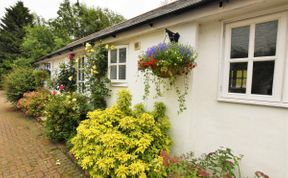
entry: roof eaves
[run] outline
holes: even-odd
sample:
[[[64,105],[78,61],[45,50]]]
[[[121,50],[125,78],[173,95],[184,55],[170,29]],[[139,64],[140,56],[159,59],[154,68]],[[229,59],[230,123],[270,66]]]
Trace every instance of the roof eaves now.
[[[108,28],[102,30],[91,34],[87,36],[74,41],[70,43],[64,47],[50,53],[49,54],[38,59],[37,62],[39,62],[47,58],[49,58],[55,55],[59,55],[64,52],[68,51],[72,51],[74,49],[84,45],[84,44],[88,42],[92,42],[111,35],[117,33],[139,26],[151,21],[169,16],[176,14],[183,13],[192,8],[196,8],[208,4],[208,3],[217,1],[219,0],[179,0],[164,6],[155,9],[138,16]],[[177,6],[178,7],[173,7],[173,6]]]

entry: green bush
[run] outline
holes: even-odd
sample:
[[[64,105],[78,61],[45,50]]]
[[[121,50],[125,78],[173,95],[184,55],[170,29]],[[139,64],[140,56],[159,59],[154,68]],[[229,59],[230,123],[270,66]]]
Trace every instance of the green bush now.
[[[194,157],[194,154],[191,152],[178,157],[174,157],[170,156],[167,152],[161,152],[161,156],[163,157],[163,163],[166,169],[168,178],[241,178],[241,171],[239,163],[243,156],[242,155],[236,156],[238,155],[233,154],[232,150],[228,148],[221,148],[213,152],[207,154],[203,154],[202,156],[198,158]],[[256,171],[254,178],[269,178],[269,176],[264,173],[260,171]]]
[[[44,123],[45,131],[49,138],[55,141],[66,141],[72,136],[76,133],[76,129],[80,122],[82,120],[86,119],[86,115],[90,108],[89,104],[87,104],[88,98],[82,95],[75,93],[63,93],[56,95],[51,95],[45,107],[45,115],[47,118]]]
[[[47,103],[50,93],[48,90],[42,89],[38,89],[40,90],[24,93],[23,98],[19,99],[16,106],[23,111],[26,115],[34,117],[39,117],[43,116],[43,113],[46,102]]]
[[[211,178],[233,178],[241,177],[239,162],[243,156],[237,156],[233,154],[231,149],[227,148],[222,148],[210,153],[202,155],[203,156],[199,158],[195,158],[193,153],[189,153],[181,156],[182,157],[170,157],[167,153],[163,152],[161,154],[164,160],[164,164],[166,168],[167,172],[169,178],[182,177],[200,178],[204,177]]]
[[[128,177],[138,177],[142,178],[147,177],[163,177],[165,173],[162,161],[164,160],[160,156],[160,151],[164,150],[168,151],[171,144],[171,139],[168,135],[170,125],[167,116],[165,116],[165,106],[161,103],[155,103],[153,112],[145,112],[143,105],[139,104],[135,106],[131,110],[131,95],[127,90],[123,90],[118,93],[118,99],[117,104],[104,110],[97,110],[88,113],[88,119],[81,122],[77,130],[77,135],[70,141],[73,145],[71,152],[76,158],[83,169],[88,170],[92,177],[106,178],[115,177],[123,178]]]
[[[48,71],[42,70],[34,70],[33,75],[35,79],[35,82],[37,86],[42,87],[44,86],[44,82],[49,78],[49,74]]]
[[[8,74],[6,75],[4,83],[4,88],[8,101],[15,103],[21,98],[22,98],[24,93],[27,92],[35,90],[37,87],[33,73],[33,69],[31,68],[16,68]]]
[[[59,86],[63,85],[65,87],[64,91],[67,92],[75,92],[77,88],[76,81],[76,77],[77,75],[75,67],[75,63],[74,60],[70,60],[68,64],[63,63],[63,64],[60,65],[60,71],[57,77],[56,82],[56,89],[59,89]]]

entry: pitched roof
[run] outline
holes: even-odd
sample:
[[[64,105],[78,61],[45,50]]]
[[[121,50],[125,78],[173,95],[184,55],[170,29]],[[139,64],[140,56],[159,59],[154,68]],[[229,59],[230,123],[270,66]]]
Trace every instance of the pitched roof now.
[[[187,11],[188,10],[202,6],[207,4],[210,2],[220,1],[218,0],[179,0],[161,7],[155,9],[138,16],[118,24],[100,31],[91,34],[87,36],[80,39],[74,41],[70,43],[64,47],[52,52],[47,55],[40,58],[36,61],[40,61],[53,56],[61,53],[65,51],[71,50],[80,46],[88,42],[94,41],[111,35],[115,35],[115,34],[141,25],[145,23],[151,23],[153,20],[169,16],[169,15],[173,15],[182,13]]]

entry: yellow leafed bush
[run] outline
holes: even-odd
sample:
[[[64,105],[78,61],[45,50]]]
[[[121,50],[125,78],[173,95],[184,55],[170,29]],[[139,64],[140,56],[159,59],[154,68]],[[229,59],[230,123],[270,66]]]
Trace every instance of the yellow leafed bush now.
[[[146,112],[141,104],[135,105],[133,110],[131,107],[131,96],[128,90],[121,90],[118,94],[118,99],[117,103],[111,107],[104,110],[98,110],[88,113],[88,119],[81,122],[77,130],[77,135],[70,141],[73,145],[71,152],[78,161],[82,168],[89,171],[91,177],[115,177],[120,178],[133,177],[138,178],[153,177],[158,178],[165,176],[162,157],[160,157],[160,151],[164,150],[169,152],[169,148],[171,144],[171,139],[168,134],[170,126],[167,116],[165,116],[165,105],[162,103],[155,103],[153,112]]]

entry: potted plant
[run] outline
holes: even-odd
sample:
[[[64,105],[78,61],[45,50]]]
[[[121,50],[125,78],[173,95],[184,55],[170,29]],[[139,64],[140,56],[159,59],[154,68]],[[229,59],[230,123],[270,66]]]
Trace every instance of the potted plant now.
[[[196,65],[195,60],[197,58],[197,54],[194,49],[190,46],[172,42],[170,43],[161,43],[155,46],[148,48],[143,54],[139,56],[138,66],[138,70],[144,73],[144,88],[145,92],[144,97],[145,99],[149,95],[150,83],[152,79],[156,86],[156,92],[159,97],[161,94],[161,84],[164,84],[164,88],[168,89],[172,88],[165,86],[167,84],[175,86],[176,92],[178,96],[179,106],[179,113],[186,109],[185,102],[185,97],[188,93],[188,89],[189,85],[188,75]],[[185,88],[182,92],[179,87],[175,85],[175,81],[178,76],[184,76],[184,84]]]

